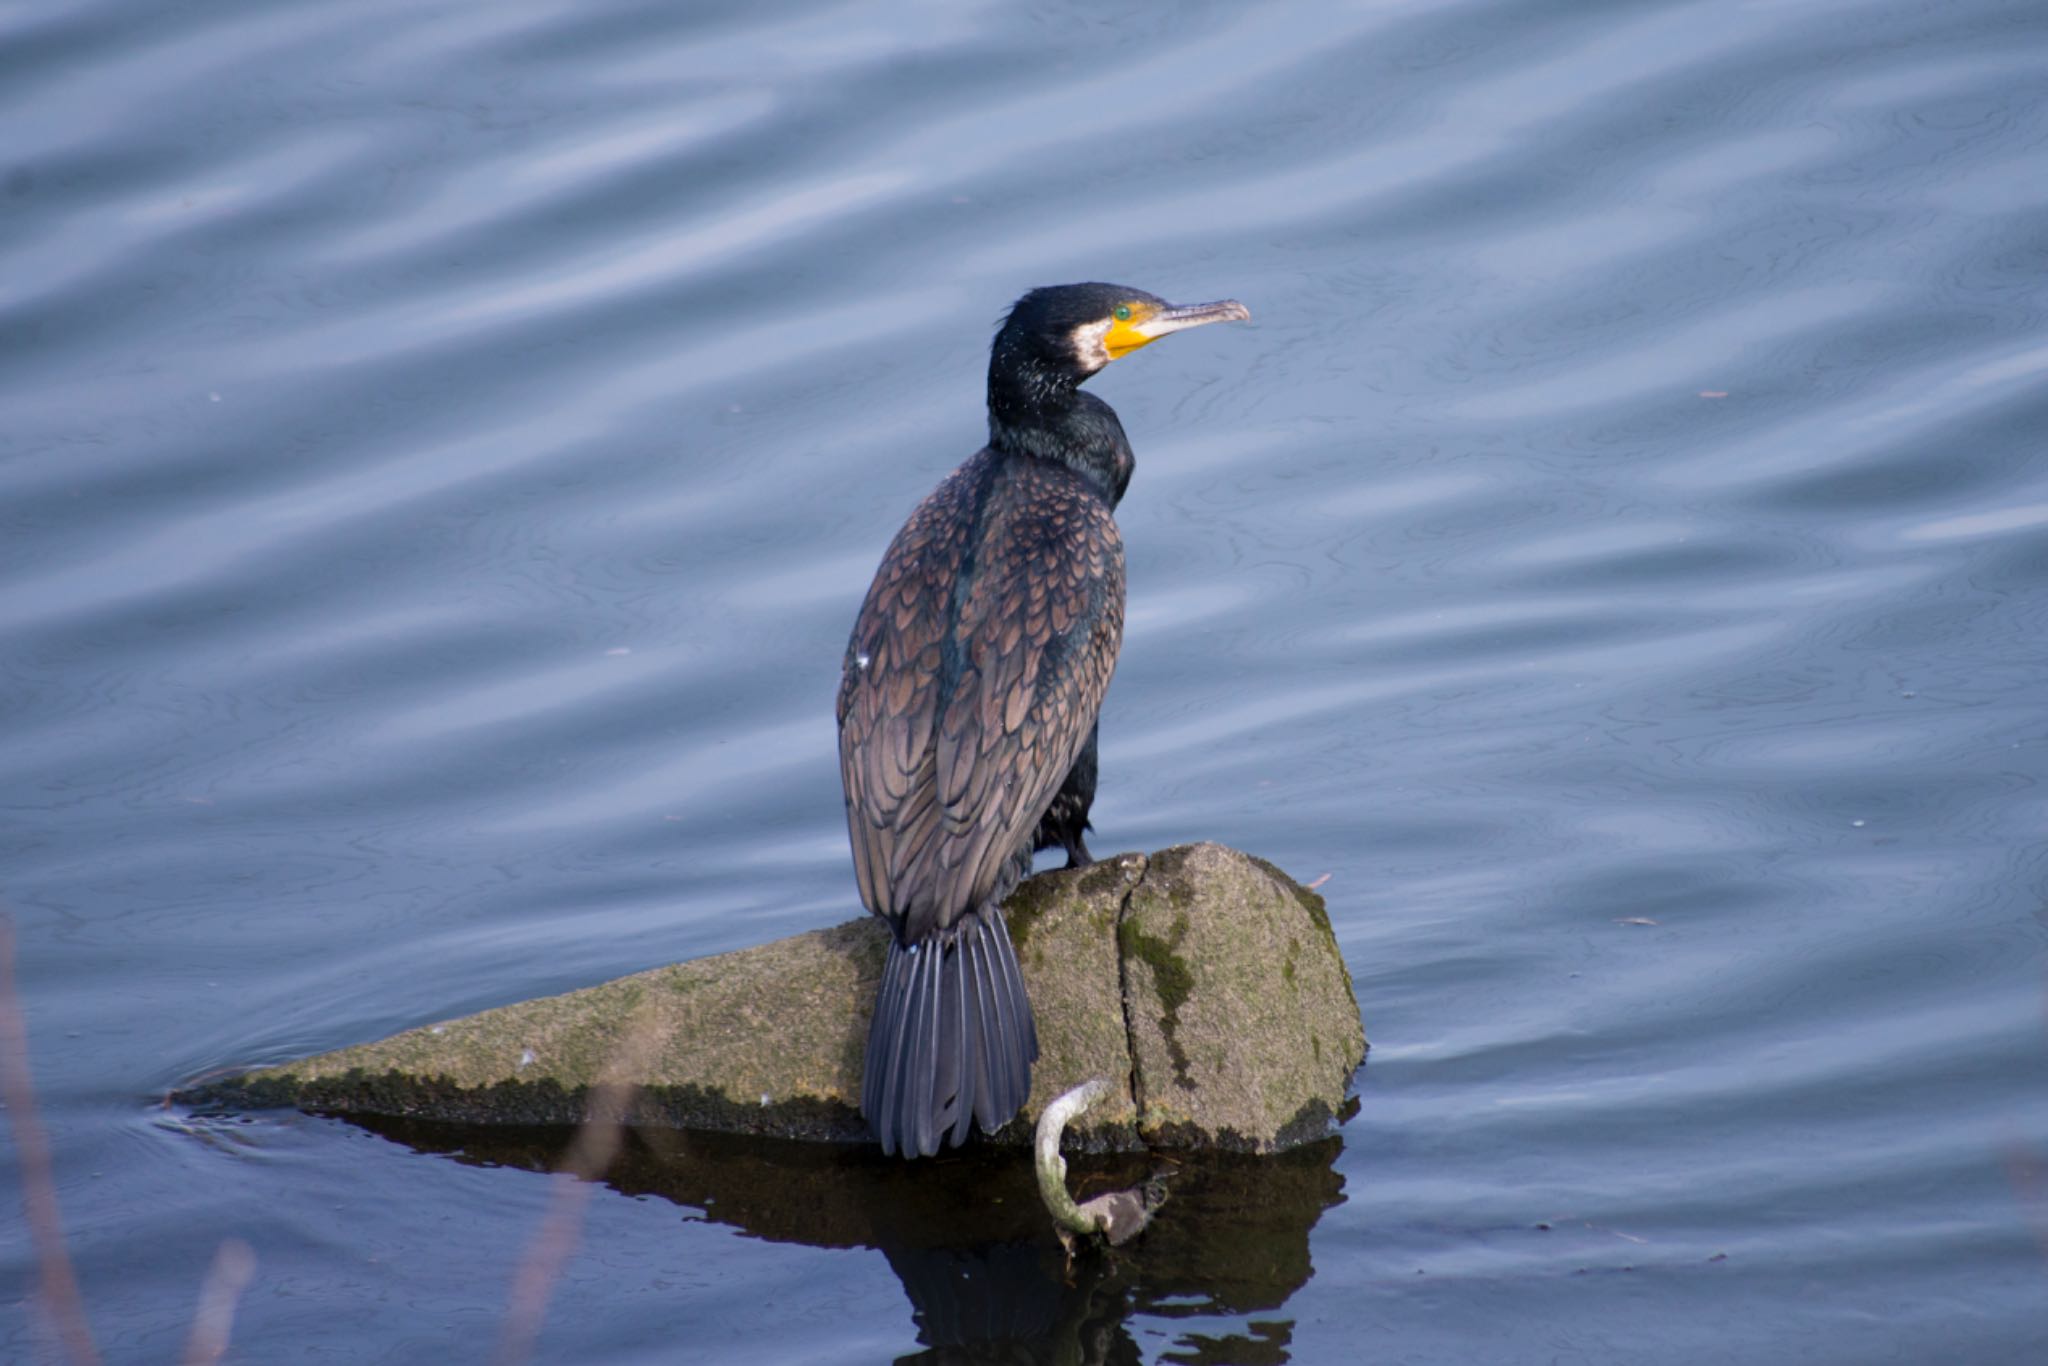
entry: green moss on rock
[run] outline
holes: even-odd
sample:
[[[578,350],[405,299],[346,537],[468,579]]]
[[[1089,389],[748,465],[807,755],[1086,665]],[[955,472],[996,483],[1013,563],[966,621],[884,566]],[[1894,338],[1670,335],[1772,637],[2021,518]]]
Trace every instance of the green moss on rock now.
[[[1176,951],[1189,926],[1185,914],[1177,918],[1163,939],[1147,933],[1136,920],[1128,916],[1118,926],[1118,939],[1125,963],[1126,980],[1133,960],[1150,968],[1152,988],[1162,1008],[1158,1022],[1179,1084],[1190,1090],[1194,1085],[1189,1068],[1189,1060],[1178,1036],[1178,1012],[1193,990],[1194,974],[1187,963]]]
[[[1316,899],[1270,865],[1211,843],[1180,847],[1153,855],[1145,878],[1132,892],[1119,933],[1125,956],[1125,1013],[1131,1032],[1140,1128],[1154,1145],[1182,1144],[1199,1132],[1216,1145],[1269,1149],[1298,1141],[1311,1116],[1334,1114],[1365,1045],[1350,984]],[[1335,1056],[1317,1046],[1325,1035],[1345,1040]]]

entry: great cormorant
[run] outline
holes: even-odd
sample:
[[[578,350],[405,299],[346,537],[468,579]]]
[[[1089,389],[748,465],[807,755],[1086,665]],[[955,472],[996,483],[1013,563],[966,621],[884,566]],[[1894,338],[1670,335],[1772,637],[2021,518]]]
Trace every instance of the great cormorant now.
[[[848,642],[837,706],[842,773],[859,895],[893,932],[866,1050],[861,1107],[885,1151],[924,1156],[964,1140],[973,1121],[992,1132],[1026,1101],[1038,1048],[1033,1016],[999,903],[1029,870],[1033,850],[1064,847],[1072,867],[1090,861],[1083,837],[1096,784],[1096,717],[1118,655],[1124,608],[1124,555],[1112,512],[1128,485],[1135,459],[1114,410],[1077,386],[1109,362],[1176,330],[1250,316],[1236,300],[1177,307],[1136,288],[1090,283],[1033,289],[1016,302],[994,338],[988,375],[989,441],[920,503],[885,553]]]

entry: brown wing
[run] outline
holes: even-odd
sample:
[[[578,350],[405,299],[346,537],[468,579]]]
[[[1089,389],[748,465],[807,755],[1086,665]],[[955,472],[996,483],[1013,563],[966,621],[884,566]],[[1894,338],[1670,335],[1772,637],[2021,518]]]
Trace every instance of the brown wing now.
[[[904,939],[915,943],[989,897],[1007,861],[1030,835],[1091,731],[1114,666],[1121,635],[1124,594],[1122,544],[1108,509],[1071,471],[1039,462],[1003,461],[985,452],[958,469],[918,508],[886,554],[849,643],[839,701],[842,769],[859,890],[869,909],[901,922]],[[968,584],[956,586],[962,567],[971,564]]]

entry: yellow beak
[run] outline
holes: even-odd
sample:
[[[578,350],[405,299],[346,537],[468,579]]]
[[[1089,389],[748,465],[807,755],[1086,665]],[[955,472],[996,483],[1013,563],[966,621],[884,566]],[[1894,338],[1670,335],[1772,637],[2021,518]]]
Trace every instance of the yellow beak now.
[[[1116,359],[1171,333],[1215,322],[1248,321],[1251,315],[1245,306],[1233,299],[1192,305],[1172,306],[1124,321],[1114,321],[1102,340],[1111,359]]]

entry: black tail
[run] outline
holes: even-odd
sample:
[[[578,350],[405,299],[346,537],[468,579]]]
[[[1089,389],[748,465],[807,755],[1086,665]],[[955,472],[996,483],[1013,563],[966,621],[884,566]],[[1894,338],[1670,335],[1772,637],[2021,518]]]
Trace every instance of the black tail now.
[[[991,904],[962,918],[945,934],[908,948],[892,939],[867,1044],[861,1106],[885,1153],[924,1156],[963,1142],[973,1121],[990,1132],[1012,1117],[1029,1096],[1031,1067],[1038,1055],[1035,1023],[1001,909]]]

